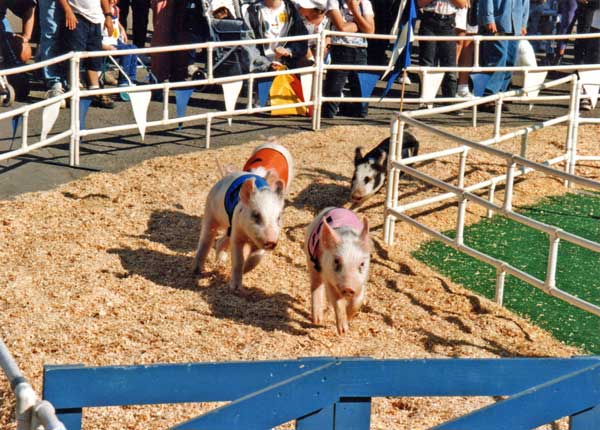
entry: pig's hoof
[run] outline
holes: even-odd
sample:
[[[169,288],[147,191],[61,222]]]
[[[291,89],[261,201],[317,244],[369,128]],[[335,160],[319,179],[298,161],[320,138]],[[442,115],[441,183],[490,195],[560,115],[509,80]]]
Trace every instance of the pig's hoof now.
[[[337,330],[338,328],[338,334],[341,335],[345,335],[349,330],[349,329],[348,325],[338,325]]]
[[[318,316],[320,317],[313,316],[312,321],[314,325],[323,325],[323,318],[322,316]]]

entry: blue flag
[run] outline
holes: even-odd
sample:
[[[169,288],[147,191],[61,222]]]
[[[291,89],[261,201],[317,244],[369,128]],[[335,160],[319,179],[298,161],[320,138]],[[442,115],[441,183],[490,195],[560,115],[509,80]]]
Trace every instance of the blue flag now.
[[[176,109],[177,117],[185,117],[186,109],[194,89],[180,89],[175,91],[176,105]],[[181,130],[183,122],[178,124],[178,129]]]
[[[361,93],[361,97],[370,97],[372,94],[377,83],[380,78],[380,73],[378,72],[362,71],[358,73],[358,78],[360,86]]]
[[[415,0],[402,0],[396,20],[391,32],[397,36],[392,50],[392,55],[389,62],[388,67],[381,78],[383,79],[389,74],[387,85],[383,93],[382,98],[386,96],[395,80],[411,63],[411,46],[414,36],[414,28],[417,15]]]
[[[13,117],[11,121],[12,123],[12,139],[11,146],[14,141],[16,137],[17,131],[22,121],[22,115],[18,115]]]
[[[80,129],[83,130],[85,129],[86,117],[89,108],[92,102],[92,98],[83,98],[79,100],[79,115]]]
[[[270,90],[273,80],[273,78],[264,78],[260,79],[257,79],[257,87],[259,107],[263,107],[267,105],[266,104],[269,98]]]

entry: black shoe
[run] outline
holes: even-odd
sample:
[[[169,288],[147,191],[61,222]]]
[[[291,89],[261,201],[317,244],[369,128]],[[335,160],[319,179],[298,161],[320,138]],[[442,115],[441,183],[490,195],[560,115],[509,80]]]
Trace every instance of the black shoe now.
[[[496,104],[494,103],[486,103],[484,104],[478,105],[478,111],[480,112],[491,113],[495,113],[496,109]],[[508,106],[504,103],[502,105],[502,111],[504,112],[508,112],[509,110]]]

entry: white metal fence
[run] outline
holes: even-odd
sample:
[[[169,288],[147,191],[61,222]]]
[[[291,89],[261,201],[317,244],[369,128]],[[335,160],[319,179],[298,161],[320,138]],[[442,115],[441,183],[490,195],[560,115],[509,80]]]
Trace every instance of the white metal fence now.
[[[85,129],[81,129],[79,119],[79,100],[84,97],[125,92],[131,93],[153,91],[163,91],[162,119],[146,122],[145,127],[149,129],[167,125],[204,121],[206,126],[205,146],[210,147],[211,127],[214,119],[231,117],[298,107],[313,107],[312,129],[320,129],[322,103],[329,101],[342,102],[399,103],[401,98],[353,97],[323,97],[322,92],[323,75],[329,70],[338,69],[383,72],[386,66],[368,66],[325,64],[322,55],[317,56],[317,61],[314,66],[284,71],[274,71],[216,78],[213,73],[214,55],[216,49],[238,46],[268,43],[268,39],[205,43],[140,49],[125,51],[77,52],[65,54],[52,60],[12,69],[0,71],[0,76],[32,71],[46,66],[68,61],[70,89],[63,95],[0,113],[0,120],[14,118],[22,114],[21,147],[0,154],[0,161],[16,157],[65,139],[70,138],[70,165],[79,165],[80,143],[82,137],[111,132],[134,130],[139,126],[134,123]],[[206,79],[181,82],[169,82],[139,86],[105,88],[96,90],[85,90],[80,88],[80,63],[84,58],[172,52],[191,49],[198,50],[202,49],[207,51]],[[213,111],[180,117],[169,117],[169,92],[176,89],[245,81],[251,89],[256,80],[290,73],[297,74],[312,74],[313,82],[310,98],[302,102],[276,106],[254,107],[252,91],[248,91],[248,99],[245,108],[229,111]],[[585,38],[599,38],[600,33],[558,36],[475,36],[449,37],[415,36],[416,41],[473,39],[475,48],[475,61],[473,67],[432,67],[410,66],[407,71],[424,75],[446,71],[468,71],[472,72],[509,71],[526,73],[554,71],[570,72],[600,69],[600,65],[581,65],[565,66],[484,68],[478,65],[481,42],[488,40],[522,40],[551,40]],[[32,111],[43,109],[62,100],[70,101],[70,122],[67,130],[48,136],[40,136],[39,140],[31,143],[29,117]],[[513,93],[503,94],[501,100],[532,103],[543,101],[557,101],[569,99],[567,95],[539,95],[535,92]],[[333,35],[343,35],[348,33],[325,31],[317,35],[281,38],[281,41],[316,40],[318,53],[324,53],[327,38]],[[456,103],[468,99],[452,98],[407,98],[403,103]],[[393,40],[393,36],[363,34],[365,38]],[[473,126],[477,120],[477,104],[467,104],[473,111]]]
[[[600,160],[598,156],[577,156],[577,125],[585,121],[579,117],[579,105],[581,90],[581,83],[574,74],[567,77],[530,88],[490,96],[454,105],[434,109],[408,112],[397,114],[392,121],[388,170],[388,182],[385,209],[384,239],[391,246],[394,242],[394,226],[397,219],[403,220],[445,244],[467,254],[496,268],[496,301],[502,305],[506,273],[512,275],[549,294],[600,317],[600,307],[561,290],[556,285],[556,271],[559,242],[563,240],[596,252],[600,253],[600,244],[567,232],[557,227],[540,222],[513,211],[512,204],[515,177],[535,171],[563,179],[567,187],[577,185],[600,192],[600,182],[580,177],[575,174],[577,160]],[[503,261],[464,244],[465,215],[468,202],[486,208],[489,218],[495,211],[510,219],[547,234],[549,238],[549,248],[546,277],[543,281]],[[502,112],[501,106],[504,99],[564,84],[570,82],[570,101],[568,114],[528,126],[502,135],[499,128]],[[489,102],[496,102],[496,119],[493,135],[490,139],[474,142],[435,128],[417,119],[444,112]],[[533,132],[560,123],[567,123],[564,154],[542,163],[535,162],[526,158],[528,136]],[[456,226],[456,237],[453,239],[409,216],[406,211],[449,200],[458,201],[458,211]],[[404,124],[409,124],[456,143],[461,146],[449,149],[401,159]],[[468,153],[474,150],[486,153],[506,161],[506,173],[469,186],[465,186],[465,175]],[[456,185],[435,178],[417,169],[414,163],[446,157],[459,154],[459,171]],[[405,204],[399,203],[399,176],[402,172],[445,193]],[[521,154],[517,155],[494,148],[494,144],[514,138],[521,136]],[[495,204],[495,188],[501,181],[506,185],[502,204]],[[474,191],[489,188],[488,199],[478,196]],[[565,170],[561,171],[551,166],[565,162]]]

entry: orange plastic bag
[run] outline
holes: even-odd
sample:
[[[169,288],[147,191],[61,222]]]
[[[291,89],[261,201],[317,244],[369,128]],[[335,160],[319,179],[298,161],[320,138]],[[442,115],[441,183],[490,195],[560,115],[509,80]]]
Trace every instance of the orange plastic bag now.
[[[291,75],[280,75],[275,77],[272,83],[269,94],[270,98],[271,106],[277,106],[295,103],[299,103],[303,101],[302,96],[301,82],[297,76],[289,74]],[[307,107],[301,106],[303,107],[285,108],[271,111],[272,116],[294,115],[305,116],[309,113]]]

